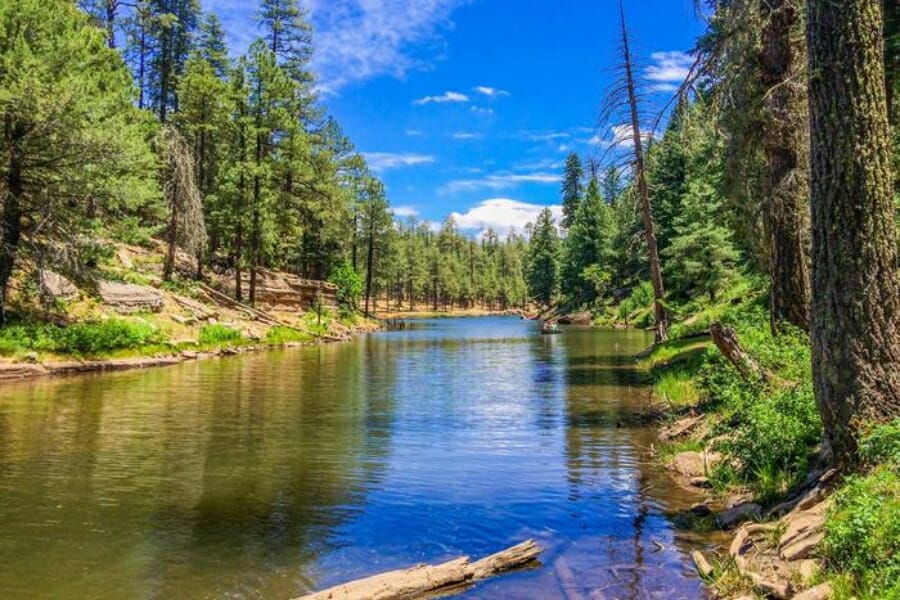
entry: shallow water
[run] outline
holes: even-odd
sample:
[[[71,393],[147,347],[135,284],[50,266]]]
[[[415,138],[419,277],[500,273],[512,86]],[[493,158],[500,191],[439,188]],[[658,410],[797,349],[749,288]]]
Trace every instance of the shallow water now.
[[[546,548],[540,567],[490,580],[466,591],[462,598],[515,598],[688,599],[705,597],[689,563],[688,548],[669,518],[693,500],[646,458],[655,431],[639,423],[649,395],[641,374],[631,368],[631,357],[652,341],[646,333],[571,329],[558,336],[540,336],[534,323],[507,318],[417,321],[410,330],[369,335],[351,343],[189,363],[171,368],[17,384],[0,389],[0,597],[17,598],[260,598],[281,600],[368,574],[467,554],[478,558],[533,536]]]

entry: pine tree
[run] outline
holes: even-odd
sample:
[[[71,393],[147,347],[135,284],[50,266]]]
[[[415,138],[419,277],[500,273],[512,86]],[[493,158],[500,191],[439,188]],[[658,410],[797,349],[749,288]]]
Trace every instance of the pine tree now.
[[[721,201],[715,186],[701,176],[689,179],[686,192],[681,201],[682,210],[674,219],[671,243],[664,253],[668,260],[667,269],[674,293],[683,298],[690,298],[699,293],[707,296],[711,301],[715,301],[717,293],[723,288],[734,271],[739,255],[733,244],[730,230],[720,221]]]
[[[540,213],[534,226],[534,230],[531,238],[528,271],[528,281],[529,295],[542,306],[550,306],[556,297],[559,281],[559,241],[558,232],[551,212],[548,207]]]
[[[118,54],[109,49],[104,34],[89,23],[89,18],[72,3],[50,3],[39,0],[6,0],[0,4],[0,32],[19,32],[0,40],[0,137],[0,147],[4,148],[0,169],[0,188],[4,193],[0,226],[0,319],[4,319],[8,301],[9,282],[22,249],[22,240],[31,237],[39,225],[43,241],[50,246],[71,248],[88,223],[86,217],[91,206],[99,217],[155,194],[152,179],[154,161],[145,140],[139,115],[132,105],[130,77]]]
[[[563,270],[563,294],[570,299],[583,303],[593,301],[612,281],[614,270],[614,260],[613,245],[615,233],[612,209],[601,197],[599,183],[596,179],[590,179],[585,198],[579,206],[574,220],[564,244],[566,257]]]
[[[229,67],[229,61],[225,35],[221,22],[215,13],[211,12],[206,14],[201,22],[196,47],[197,54],[210,65],[218,78],[223,80],[227,78]]]
[[[148,13],[147,25],[151,39],[147,71],[150,101],[160,121],[165,123],[170,113],[178,110],[177,84],[192,49],[192,40],[199,23],[200,11],[198,0],[149,0],[147,5]]]
[[[571,227],[580,203],[583,197],[583,187],[582,180],[584,176],[584,172],[582,164],[578,154],[573,152],[568,157],[566,161],[561,193],[562,195],[562,205],[563,215],[561,223],[562,228],[567,230]]]
[[[812,222],[813,236],[813,298],[812,323],[813,369],[816,397],[836,462],[845,468],[856,465],[859,435],[868,421],[888,421],[900,415],[900,284],[898,280],[893,177],[891,170],[891,146],[881,37],[882,25],[881,1],[873,0],[850,0],[840,3],[809,1],[807,5],[810,88]]]

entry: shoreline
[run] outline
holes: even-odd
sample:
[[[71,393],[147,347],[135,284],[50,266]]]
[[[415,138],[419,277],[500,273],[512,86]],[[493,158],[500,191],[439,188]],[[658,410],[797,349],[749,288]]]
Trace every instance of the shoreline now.
[[[108,373],[176,366],[184,363],[215,358],[223,358],[270,351],[314,347],[324,345],[350,342],[361,334],[370,333],[377,330],[362,328],[343,339],[333,338],[324,338],[307,342],[287,342],[275,344],[258,343],[234,346],[226,346],[210,349],[196,350],[184,349],[168,355],[162,355],[99,359],[80,359],[73,357],[67,359],[29,362],[0,361],[0,386],[11,383],[84,374],[101,373]]]

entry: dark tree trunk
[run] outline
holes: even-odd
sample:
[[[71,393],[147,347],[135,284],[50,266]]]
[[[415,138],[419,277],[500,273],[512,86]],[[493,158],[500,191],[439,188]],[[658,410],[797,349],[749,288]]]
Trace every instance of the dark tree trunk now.
[[[105,24],[107,32],[107,43],[109,48],[113,49],[116,47],[115,38],[115,23],[118,6],[118,0],[107,0],[105,8]]]
[[[781,324],[787,323],[809,331],[810,279],[808,261],[809,226],[808,109],[805,82],[802,77],[805,58],[805,45],[801,34],[802,14],[802,0],[760,0],[760,9],[763,22],[761,51],[759,57],[762,84],[765,95],[763,101],[762,143],[767,164],[764,195],[764,211],[769,254],[771,328],[776,334]]]
[[[367,258],[367,266],[365,290],[365,315],[369,316],[369,304],[372,291],[373,281],[374,260],[375,248],[375,215],[371,213],[369,219],[370,225],[368,234],[367,247],[368,251]],[[372,206],[372,213],[376,209]]]
[[[176,254],[176,243],[178,235],[177,224],[177,204],[175,200],[178,194],[177,190],[170,191],[169,206],[170,214],[167,235],[168,248],[164,264],[163,277],[163,281],[171,281],[174,269]]]
[[[3,200],[2,221],[2,229],[0,229],[0,324],[5,324],[7,320],[8,296],[9,284],[14,268],[21,236],[22,222],[21,205],[24,193],[23,160],[20,145],[24,132],[20,126],[14,123],[7,122],[6,131],[8,170],[5,183],[6,196]]]
[[[635,164],[635,179],[641,203],[643,221],[649,257],[651,281],[654,292],[655,338],[657,343],[667,341],[667,316],[663,302],[665,294],[657,242],[654,226],[646,173],[634,75],[624,12],[620,4],[622,44],[624,66],[633,137]]]
[[[836,464],[850,468],[856,463],[858,436],[866,421],[885,421],[900,415],[900,287],[898,283],[891,150],[884,79],[881,0],[846,0],[840,3],[822,0],[808,0],[808,32],[810,88],[813,261],[812,339],[815,392]]]

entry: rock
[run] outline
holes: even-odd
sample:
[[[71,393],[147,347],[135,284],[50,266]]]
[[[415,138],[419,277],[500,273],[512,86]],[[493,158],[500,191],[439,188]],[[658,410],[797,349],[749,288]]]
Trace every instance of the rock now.
[[[792,589],[790,583],[769,580],[754,572],[749,572],[748,575],[753,582],[755,588],[765,595],[773,597],[782,600],[786,600],[791,598]]]
[[[171,315],[171,319],[176,322],[183,325],[189,325],[194,324],[198,321],[192,317],[187,317],[180,315],[175,314]]]
[[[198,353],[193,351],[183,350],[180,354],[184,359],[189,360],[196,360],[198,357]]]
[[[819,560],[811,559],[803,559],[790,563],[790,571],[795,579],[805,585],[807,585],[815,579],[822,569],[822,565]]]
[[[822,502],[806,510],[791,513],[782,520],[788,526],[778,543],[779,554],[784,560],[793,561],[807,558],[812,555],[824,538],[824,526],[827,502]]]
[[[716,518],[717,523],[721,529],[730,529],[743,521],[760,518],[761,514],[761,506],[755,503],[747,502],[721,512]]]
[[[713,574],[714,570],[712,566],[705,557],[702,552],[695,550],[690,554],[699,574],[704,578],[708,578]]]
[[[794,600],[827,600],[832,597],[832,589],[830,583],[826,582],[802,592],[794,596]]]
[[[559,317],[558,322],[564,325],[573,325],[588,326],[592,324],[592,315],[588,312],[584,312],[580,313],[575,313]]]
[[[79,292],[76,286],[69,280],[60,274],[50,270],[44,269],[39,272],[39,289],[41,297],[50,303],[57,301],[70,301],[78,298]]]
[[[132,270],[134,269],[134,264],[132,258],[131,252],[123,247],[116,252],[116,256],[119,262],[125,269]]]
[[[721,455],[717,453],[710,453],[702,452],[688,451],[676,454],[672,459],[672,468],[680,474],[689,477],[696,477],[705,476],[709,468],[721,460]]]
[[[712,487],[710,480],[706,477],[693,477],[689,480],[689,484],[694,487],[708,489]]]
[[[151,287],[128,283],[109,281],[99,281],[98,290],[103,302],[118,312],[126,314],[143,311],[150,311],[157,312],[163,308],[163,295],[157,290]]]
[[[27,353],[23,356],[23,361],[30,364],[34,364],[38,363],[38,356],[37,352],[31,351]]]
[[[34,364],[12,363],[14,364],[0,364],[0,380],[8,380],[21,379],[33,377],[46,374],[47,370],[43,366]]]

